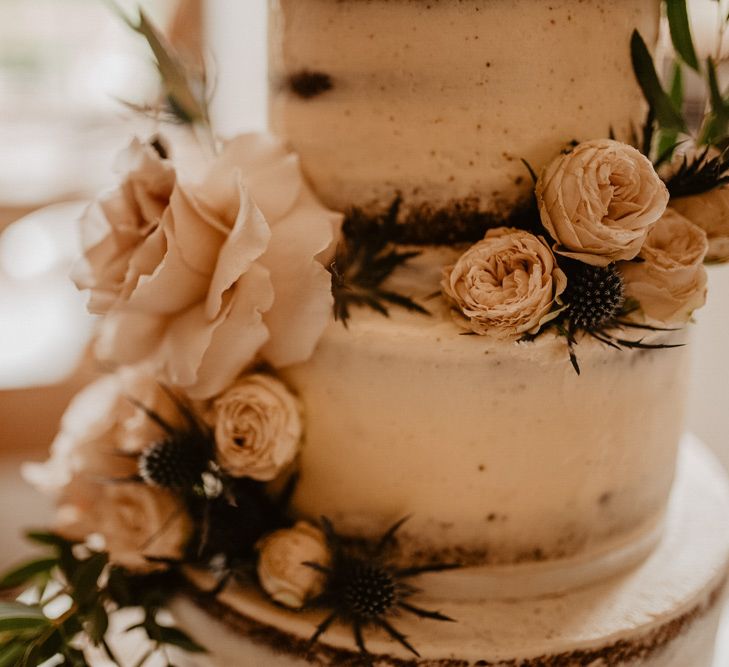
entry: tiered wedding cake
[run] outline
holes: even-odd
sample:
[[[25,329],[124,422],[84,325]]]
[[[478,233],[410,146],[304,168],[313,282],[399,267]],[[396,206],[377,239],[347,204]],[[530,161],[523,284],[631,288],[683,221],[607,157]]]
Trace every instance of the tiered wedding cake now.
[[[460,251],[429,246],[394,277],[390,287],[425,304],[432,316],[393,310],[389,319],[372,310],[355,310],[346,326],[330,324],[310,361],[287,369],[283,376],[302,398],[308,427],[293,506],[304,517],[329,516],[343,532],[373,538],[397,518],[406,516],[396,557],[405,562],[459,561],[468,568],[420,577],[421,600],[458,621],[449,625],[402,617],[396,624],[429,665],[654,665],[682,667],[709,665],[729,547],[722,519],[729,500],[726,482],[704,450],[687,440],[670,505],[687,382],[687,350],[618,350],[591,338],[578,344],[580,376],[573,371],[560,336],[547,334],[524,344],[467,334],[449,316],[448,305],[428,297],[439,290],[442,267],[457,261]],[[332,2],[325,0],[278,0],[271,10],[271,126],[300,155],[304,172],[325,203],[342,211],[355,205],[371,216],[402,196],[399,223],[413,226],[412,241],[437,242],[449,233],[466,235],[473,220],[495,226],[527,207],[531,182],[520,157],[539,171],[570,142],[616,135],[624,138],[643,121],[644,102],[630,65],[630,35],[636,28],[650,44],[656,40],[661,3],[639,0],[622,3],[619,13],[604,2]],[[299,665],[301,647],[321,617],[276,611],[247,590],[228,590],[212,608],[238,630],[269,646],[245,649],[228,634],[214,639],[225,665],[250,654],[251,664]],[[334,626],[324,634],[315,664],[346,664],[357,650],[348,628]],[[366,642],[383,665],[422,664],[381,630]],[[200,623],[200,615],[183,606],[183,614]]]
[[[724,152],[709,129],[682,161],[654,152],[689,131],[655,76],[647,46],[657,42],[660,0],[544,0],[272,0],[270,15],[270,112],[273,137],[247,135],[230,141],[195,174],[176,164],[165,141],[135,142],[127,152],[123,185],[89,209],[85,220],[86,256],[74,279],[91,293],[90,308],[102,315],[97,354],[119,369],[81,394],[65,419],[51,462],[28,473],[61,494],[58,531],[108,559],[114,584],[181,572],[171,608],[214,665],[353,665],[709,667],[729,558],[729,484],[701,443],[682,437],[690,316],[706,299],[705,255],[721,253],[720,226],[695,215],[704,198],[726,196]],[[207,116],[178,78],[167,78],[175,111],[204,126]],[[161,632],[149,612],[144,627],[152,639],[194,648],[189,641]],[[127,598],[99,583],[100,595],[122,605]],[[683,26],[673,2],[672,29]],[[685,38],[680,55],[692,66]]]

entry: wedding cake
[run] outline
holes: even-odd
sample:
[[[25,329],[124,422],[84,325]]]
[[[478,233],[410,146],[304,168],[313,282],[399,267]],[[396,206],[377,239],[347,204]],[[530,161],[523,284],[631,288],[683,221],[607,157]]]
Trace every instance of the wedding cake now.
[[[725,134],[716,108],[692,142],[674,90],[664,91],[651,60],[661,18],[661,1],[625,0],[618,9],[603,0],[420,0],[270,0],[270,134],[209,141],[213,152],[194,161],[176,161],[175,145],[161,136],[134,141],[121,158],[122,184],[89,207],[82,222],[86,252],[73,277],[101,318],[95,352],[113,371],[83,391],[66,413],[49,462],[27,468],[27,477],[60,498],[55,531],[39,540],[56,548],[79,630],[108,653],[105,619],[109,608],[139,605],[146,611],[140,625],[158,648],[168,643],[191,651],[191,665],[353,665],[710,667],[729,560],[729,483],[704,445],[682,433],[692,314],[706,299],[705,259],[724,260],[729,204]],[[143,14],[137,29],[151,41],[174,113],[193,126],[208,128],[205,104]],[[667,3],[678,68],[708,69],[695,59],[683,3]],[[178,623],[173,628],[158,619],[159,606],[167,603]]]

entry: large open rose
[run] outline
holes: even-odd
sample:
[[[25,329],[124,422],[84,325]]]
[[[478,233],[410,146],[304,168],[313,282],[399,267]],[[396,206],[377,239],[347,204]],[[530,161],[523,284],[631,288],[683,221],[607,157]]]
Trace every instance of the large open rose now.
[[[707,275],[703,263],[708,247],[706,235],[701,229],[679,214],[669,208],[648,235],[639,257],[643,261],[622,263],[620,267],[625,283],[626,295],[638,301],[642,312],[649,320],[661,323],[678,323],[688,321],[693,311],[704,305],[706,298]]]
[[[633,147],[611,140],[603,139],[580,143],[571,151],[557,158],[544,169],[537,182],[536,193],[543,225],[556,242],[555,251],[561,254],[594,266],[606,266],[614,261],[632,259],[638,254],[652,225],[662,216],[670,195],[649,160]]]
[[[121,365],[147,361],[165,382],[183,388],[191,398],[210,398],[224,389],[257,357],[279,367],[308,359],[330,317],[332,301],[330,275],[317,257],[332,245],[340,216],[322,207],[304,183],[297,158],[270,136],[249,134],[233,139],[211,165],[202,183],[184,184],[178,174],[167,201],[155,199],[156,207],[142,206],[140,198],[147,202],[149,188],[122,186],[123,216],[110,206],[92,206],[83,226],[103,230],[86,249],[81,285],[92,289],[92,305],[105,314],[98,347],[99,357]],[[123,244],[110,238],[135,225],[140,233],[125,235]],[[114,256],[114,272],[100,268]],[[129,209],[137,213],[130,222]]]
[[[566,277],[556,263],[553,253],[543,240],[525,231],[505,228],[488,231],[484,239],[467,250],[452,267],[445,267],[441,284],[444,294],[455,306],[459,314],[456,321],[462,326],[479,334],[501,339],[515,339],[524,334],[533,334],[555,316],[554,304],[566,288]]]

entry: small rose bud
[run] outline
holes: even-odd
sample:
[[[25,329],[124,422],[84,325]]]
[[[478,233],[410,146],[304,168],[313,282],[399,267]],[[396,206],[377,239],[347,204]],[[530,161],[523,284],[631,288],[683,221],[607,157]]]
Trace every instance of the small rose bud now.
[[[306,522],[300,521],[293,528],[278,530],[263,538],[258,544],[259,558],[257,571],[260,583],[273,600],[284,606],[295,609],[303,607],[306,602],[322,592],[326,575],[303,563],[310,562],[326,567],[330,562],[331,556],[326,539],[321,530]]]

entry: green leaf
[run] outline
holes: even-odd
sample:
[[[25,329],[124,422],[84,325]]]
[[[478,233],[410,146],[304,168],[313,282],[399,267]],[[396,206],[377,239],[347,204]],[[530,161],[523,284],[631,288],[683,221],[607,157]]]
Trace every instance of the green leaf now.
[[[57,558],[43,558],[27,562],[4,574],[0,580],[0,590],[4,590],[18,587],[30,581],[41,574],[47,574],[56,566],[58,562]]]
[[[651,109],[659,126],[664,129],[674,129],[678,131],[686,131],[686,123],[681,113],[676,108],[668,95],[662,87],[655,68],[652,57],[643,39],[638,32],[634,31],[631,40],[631,57],[636,78]]]
[[[208,119],[207,107],[204,97],[204,89],[199,96],[194,92],[190,76],[182,63],[171,47],[149,19],[145,12],[140,9],[138,23],[133,22],[119,7],[113,0],[106,1],[130,28],[145,38],[154,55],[169,106],[174,116],[184,123],[205,123]]]
[[[26,538],[31,541],[41,545],[53,547],[58,555],[58,566],[65,576],[69,580],[73,577],[79,561],[73,554],[73,546],[78,542],[71,541],[56,534],[50,532],[40,531],[30,531],[26,533]]]
[[[691,33],[687,9],[686,0],[666,0],[666,10],[672,41],[676,51],[684,62],[690,67],[696,71],[700,71],[699,62],[695,50]]]
[[[19,663],[22,656],[24,655],[27,645],[26,641],[14,640],[8,644],[0,648],[0,667],[16,667]]]
[[[84,627],[86,632],[94,645],[100,645],[105,636],[109,626],[109,619],[108,614],[102,602],[98,602],[88,615]]]
[[[67,647],[65,647],[63,651],[63,655],[65,659],[64,665],[68,665],[70,667],[90,667],[83,652],[78,649]]]
[[[139,629],[146,629],[146,626],[147,627],[145,622],[138,622],[140,623],[135,623],[127,627],[124,631],[125,633],[132,632]]]
[[[711,112],[706,119],[700,135],[700,144],[714,144],[719,142],[726,137],[727,132],[729,129],[729,104],[722,96],[719,86],[715,64],[711,58],[707,58],[707,81],[709,89],[709,95]]]
[[[68,644],[57,629],[49,635],[30,644],[26,650],[22,664],[30,667],[34,667],[57,655],[66,645]]]
[[[97,647],[102,641],[109,627],[109,615],[106,611],[102,602],[99,602],[91,609],[86,618],[84,625],[84,629],[92,642]]]
[[[28,540],[45,546],[64,547],[68,547],[72,545],[72,542],[54,533],[42,531],[28,531],[25,535]]]
[[[155,651],[154,649],[150,649],[149,651],[142,655],[134,667],[143,667],[153,655]]]
[[[31,630],[49,626],[50,622],[39,607],[27,605],[17,602],[0,602],[0,632]]]
[[[681,109],[683,105],[684,89],[682,67],[680,61],[674,61],[673,66],[673,71],[669,96],[672,102],[677,109]],[[675,129],[667,129],[662,131],[659,136],[657,153],[659,157],[660,163],[670,159],[677,144],[678,136],[678,131]]]
[[[191,637],[181,630],[177,628],[166,626],[158,626],[155,635],[162,643],[175,646],[192,653],[206,653],[205,649],[194,641]]]
[[[97,553],[80,563],[72,579],[72,596],[77,603],[82,607],[93,601],[98,595],[98,587],[97,583],[101,574],[108,562],[108,556],[103,553]]]

